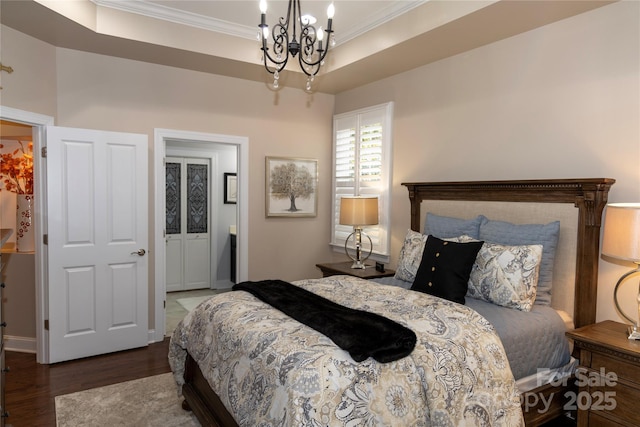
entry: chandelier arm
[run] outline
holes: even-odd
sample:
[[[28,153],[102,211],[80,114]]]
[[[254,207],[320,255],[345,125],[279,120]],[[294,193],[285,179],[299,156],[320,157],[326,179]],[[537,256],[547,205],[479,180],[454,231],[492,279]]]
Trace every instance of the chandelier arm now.
[[[268,72],[272,74],[276,71],[281,72],[285,67],[289,58],[289,51],[284,47],[288,45],[288,34],[285,27],[282,22],[283,18],[281,17],[279,23],[274,26],[274,31],[272,32],[273,46],[273,50],[276,55],[275,58],[269,54],[269,50],[266,38],[262,36],[262,46],[264,65]],[[273,72],[269,67],[268,60],[274,68]],[[283,55],[283,59],[278,59],[277,55]]]
[[[297,25],[296,27],[297,22],[300,22],[302,26],[301,16],[300,1],[298,0],[293,0],[295,1],[289,3],[289,7],[290,9],[292,3],[293,3],[293,10],[294,8],[293,17],[293,36],[292,41],[296,42]]]
[[[319,63],[319,62],[315,64],[309,64],[303,59],[303,55],[300,55],[299,61],[300,67],[302,72],[309,77],[312,77],[318,74],[320,68]],[[312,70],[310,71],[306,70],[309,66]]]
[[[317,33],[314,27],[310,25],[305,27],[306,32],[302,34],[305,36],[301,41],[304,40],[304,46],[303,51],[305,55],[301,55],[300,62],[301,68],[305,65],[312,67],[318,66],[315,72],[311,74],[304,72],[309,76],[316,75],[319,70],[319,67],[324,60],[330,48],[330,41],[332,30],[331,31],[332,20],[329,19],[328,29],[324,31],[327,35],[327,41],[326,48],[323,49],[320,41],[317,48],[314,46],[317,39]],[[320,55],[316,61],[308,61],[302,56],[311,57],[316,52]],[[313,29],[313,37],[309,33],[309,28]]]
[[[305,56],[310,56],[308,55],[301,55],[300,61],[301,65],[303,64],[314,67],[312,66],[320,65],[322,61],[324,61],[325,58],[328,51],[328,49],[322,49],[322,50],[310,48],[310,55],[312,55],[316,52],[318,52],[319,56],[317,60],[315,61],[308,61],[302,57]],[[307,47],[305,47],[305,53],[307,53]]]
[[[284,22],[284,26],[286,29],[288,31],[291,14],[292,1],[289,1],[288,5],[287,10],[286,20]],[[294,33],[295,31],[295,15],[294,17]],[[280,17],[281,24],[284,18]],[[295,14],[295,4],[294,6],[294,16]]]

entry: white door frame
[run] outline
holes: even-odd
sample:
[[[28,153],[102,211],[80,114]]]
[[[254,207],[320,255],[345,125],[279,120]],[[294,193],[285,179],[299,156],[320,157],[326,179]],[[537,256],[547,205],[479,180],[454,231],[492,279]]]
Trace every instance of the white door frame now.
[[[44,166],[40,152],[45,140],[45,126],[54,126],[54,118],[50,116],[29,112],[0,105],[0,119],[29,125],[33,127],[34,159],[34,195],[37,208],[34,213],[34,231],[36,238],[35,262],[36,330],[36,359],[38,363],[45,364],[49,362],[48,334],[44,327],[44,321],[48,316],[48,302],[47,298],[48,292],[48,286],[45,276],[47,270],[46,261],[46,252],[47,248],[40,236],[46,233],[46,213],[43,209],[46,204],[46,184],[42,177],[46,176]]]
[[[164,232],[164,227],[166,219],[165,200],[162,196],[165,192],[165,170],[163,162],[165,157],[167,140],[182,140],[186,141],[236,145],[238,152],[238,207],[236,211],[237,237],[237,247],[238,255],[236,261],[237,281],[243,281],[248,280],[248,216],[249,208],[248,187],[249,163],[248,159],[249,139],[245,137],[185,131],[166,129],[154,129],[154,177],[155,209],[154,251],[153,255],[155,266],[155,313],[154,317],[155,329],[152,334],[150,330],[150,341],[163,341],[165,334],[165,307],[166,291],[165,268],[166,260]]]

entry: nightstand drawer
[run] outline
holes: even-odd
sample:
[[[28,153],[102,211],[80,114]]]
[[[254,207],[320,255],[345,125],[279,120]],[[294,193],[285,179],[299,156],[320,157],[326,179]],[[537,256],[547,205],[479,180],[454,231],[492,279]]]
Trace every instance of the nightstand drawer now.
[[[623,378],[625,381],[635,383],[636,385],[640,385],[640,366],[631,363],[627,361],[616,358],[606,354],[602,354],[594,351],[591,355],[591,359],[590,368],[598,374],[603,370],[605,374],[615,374],[619,379]]]
[[[594,412],[590,412],[588,420],[589,426],[606,427],[631,427],[631,424],[621,424],[612,420],[605,418]]]
[[[610,386],[605,385],[601,387],[589,387],[587,394],[578,394],[578,406],[590,403],[590,414],[596,414],[603,418],[609,419],[623,423],[627,420],[640,420],[640,412],[638,412],[638,402],[640,402],[640,390],[619,381],[616,385]],[[614,409],[609,409],[613,404],[615,404]],[[590,424],[591,425],[602,425],[600,424]],[[587,397],[590,402],[586,402]],[[636,421],[634,425],[639,425]]]

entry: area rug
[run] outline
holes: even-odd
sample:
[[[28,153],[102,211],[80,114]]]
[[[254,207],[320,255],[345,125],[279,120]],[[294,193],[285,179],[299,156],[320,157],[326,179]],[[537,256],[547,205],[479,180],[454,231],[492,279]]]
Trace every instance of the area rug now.
[[[56,427],[72,427],[85,426],[98,427],[102,426],[171,427],[196,427],[200,425],[196,418],[192,413],[181,408],[182,398],[178,396],[175,382],[171,373],[159,375],[55,397]]]
[[[176,302],[186,309],[187,311],[191,311],[192,310],[198,305],[202,302],[211,298],[214,295],[206,295],[202,296],[193,297],[185,298],[181,298],[176,300]]]

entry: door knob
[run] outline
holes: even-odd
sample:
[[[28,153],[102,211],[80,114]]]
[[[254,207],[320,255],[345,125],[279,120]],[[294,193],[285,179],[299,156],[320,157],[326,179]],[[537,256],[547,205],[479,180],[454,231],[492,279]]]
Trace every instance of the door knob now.
[[[131,251],[132,256],[134,254],[136,254],[140,256],[144,256],[146,253],[145,249],[139,249],[138,251],[132,252]]]

